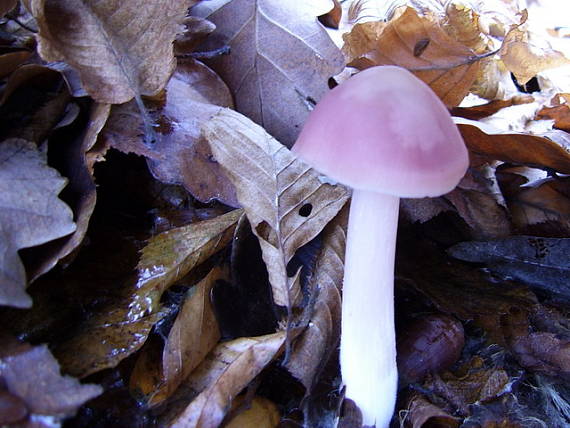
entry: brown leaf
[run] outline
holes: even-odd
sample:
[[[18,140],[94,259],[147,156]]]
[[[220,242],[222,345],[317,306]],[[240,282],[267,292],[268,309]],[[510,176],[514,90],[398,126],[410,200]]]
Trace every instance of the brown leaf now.
[[[105,139],[109,139],[113,147],[126,153],[133,152],[147,157],[152,172],[160,180],[167,183],[183,185],[191,194],[204,203],[216,199],[230,206],[238,206],[233,185],[225,175],[218,163],[213,160],[209,146],[200,137],[200,125],[221,107],[229,107],[233,105],[230,93],[223,81],[208,67],[197,61],[190,59],[182,62],[168,83],[165,106],[152,107],[150,113],[158,125],[157,142],[150,148],[144,140],[144,125],[135,101],[123,105],[114,107],[108,123],[102,133]]]
[[[0,56],[0,78],[4,78],[10,74],[14,71],[32,55],[30,51],[18,51],[6,53]],[[4,14],[0,11],[0,16]],[[0,4],[0,9],[2,6]]]
[[[548,48],[539,47],[529,42],[527,33],[519,28],[527,19],[527,12],[526,9],[523,13],[520,24],[513,26],[506,36],[504,40],[499,53],[502,61],[506,66],[515,76],[520,85],[524,85],[533,77],[540,72],[565,65],[570,64],[570,60],[561,52]]]
[[[30,298],[24,290],[26,286],[26,274],[18,253],[19,249],[35,246],[72,233],[75,229],[72,212],[57,196],[68,181],[59,175],[57,171],[47,166],[45,156],[32,143],[19,139],[10,139],[0,143],[0,216],[3,237],[0,241],[0,304],[19,307],[30,307],[32,303]]]
[[[342,70],[344,62],[341,54],[318,22],[316,17],[330,10],[330,2],[284,2],[280,0],[238,0],[229,2],[225,0],[216,0],[200,3],[192,9],[192,14],[211,20],[217,27],[211,38],[212,42],[220,38],[230,47],[230,54],[216,56],[207,62],[226,82],[234,95],[237,110],[265,128],[268,132],[288,147],[292,146],[313,105],[328,91],[328,79]],[[206,45],[205,49],[215,49],[220,47]]]
[[[20,421],[17,426],[42,427],[46,428],[60,425],[64,418],[72,416],[82,404],[102,393],[102,388],[92,384],[82,385],[74,378],[60,375],[60,369],[57,362],[45,345],[34,347],[23,345],[13,353],[4,354],[1,358],[0,377],[2,383],[9,393],[23,400],[28,411],[28,416],[25,422]]]
[[[406,421],[408,421],[412,428],[420,428],[434,424],[438,427],[443,428],[455,428],[459,426],[460,421],[442,409],[438,407],[419,394],[415,394],[408,400]]]
[[[368,22],[355,25],[350,33],[344,36],[345,44],[343,48],[348,64],[361,70],[376,65],[396,65],[409,69],[430,86],[447,106],[457,106],[468,92],[478,73],[480,58],[469,48],[453,39],[445,33],[438,23],[426,16],[419,16],[415,10],[408,7],[404,12],[387,23],[379,22]]]
[[[194,371],[183,385],[179,394],[183,395],[186,388],[186,396],[196,396],[184,409],[172,409],[161,419],[161,426],[176,428],[207,427],[215,427],[219,426],[230,407],[231,400],[246,386],[282,351],[286,336],[285,331],[258,337],[242,338],[220,344],[208,355],[203,363]]]
[[[264,397],[256,396],[248,405],[246,409],[233,418],[226,424],[224,424],[224,428],[273,428],[279,425],[280,419],[280,414],[276,405]],[[240,395],[232,404],[232,410],[244,405]]]
[[[451,115],[473,120],[479,120],[494,114],[503,108],[521,104],[532,103],[535,99],[529,95],[518,95],[505,100],[499,99],[491,101],[485,104],[469,107],[454,107],[451,111]]]
[[[0,3],[0,16],[3,16],[8,12],[15,7],[18,2],[18,0],[1,0]]]
[[[294,277],[288,277],[286,267],[296,250],[313,239],[338,212],[348,197],[346,188],[323,183],[318,173],[294,157],[291,152],[249,119],[228,109],[223,109],[203,126],[203,134],[212,148],[213,153],[235,185],[239,201],[244,207],[253,231],[259,239],[272,287],[275,304],[290,308],[298,304],[301,296],[298,271]]]
[[[324,231],[322,247],[316,262],[309,286],[313,294],[311,298],[314,308],[309,322],[305,330],[295,342],[286,367],[310,392],[315,378],[323,367],[331,353],[336,350],[340,337],[341,301],[341,293],[344,270],[344,258],[346,239],[346,230],[347,210],[345,209],[332,221],[327,226]]]
[[[114,367],[125,358],[141,348],[154,324],[165,315],[160,309],[160,298],[165,290],[195,267],[223,248],[231,241],[237,221],[242,214],[241,210],[236,210],[222,216],[167,231],[152,237],[144,249],[138,264],[136,278],[126,287],[130,294],[113,302],[87,321],[80,333],[57,348],[57,355],[62,364],[69,373],[82,377],[109,367]]]
[[[554,120],[554,128],[560,129],[565,131],[570,132],[570,93],[562,93],[555,96],[553,100],[553,107],[543,107],[537,114],[537,119],[549,119]]]
[[[106,144],[95,145],[97,138],[109,115],[110,105],[94,103],[86,119],[86,129],[70,144],[52,149],[52,153],[61,150],[60,155],[64,160],[64,164],[61,168],[61,172],[70,180],[66,190],[68,195],[73,195],[66,199],[74,213],[75,222],[77,226],[74,233],[66,237],[50,243],[43,247],[42,255],[34,258],[34,262],[30,269],[30,282],[34,280],[54,267],[59,261],[68,257],[82,242],[86,234],[90,219],[95,207],[97,196],[97,191],[93,176],[94,163],[102,160],[108,148]]]
[[[471,152],[489,159],[496,160],[542,168],[549,168],[566,174],[570,173],[570,154],[566,148],[547,138],[531,134],[501,133],[493,133],[497,130],[490,130],[479,122],[456,119],[461,133],[466,144]]]
[[[160,378],[155,382],[141,381],[135,377],[131,377],[131,389],[137,389],[149,396],[148,404],[152,406],[158,405],[170,396],[180,384],[202,361],[220,339],[220,333],[210,299],[212,289],[218,280],[227,277],[228,273],[218,267],[212,270],[204,279],[190,289],[165,342],[162,358],[154,361],[154,365],[160,365]],[[149,368],[140,374],[145,377],[147,371],[153,374],[156,370]],[[145,355],[138,358],[145,358]]]
[[[321,23],[325,26],[331,28],[338,29],[342,15],[342,7],[339,0],[333,0],[334,5],[332,9],[325,14],[319,16],[318,18]]]
[[[173,43],[188,6],[186,2],[180,1],[173,2],[168,0],[149,2],[138,0],[117,1],[113,0],[96,1],[90,0],[30,0],[30,9],[36,20],[39,28],[38,38],[39,44],[38,51],[45,61],[64,60],[80,72],[83,85],[89,94],[96,100],[103,103],[123,103],[138,95],[154,95],[164,87],[174,69]]]

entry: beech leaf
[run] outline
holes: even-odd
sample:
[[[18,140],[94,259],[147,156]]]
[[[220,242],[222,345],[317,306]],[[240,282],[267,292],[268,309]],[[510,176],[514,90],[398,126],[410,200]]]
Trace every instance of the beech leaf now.
[[[32,143],[21,139],[10,139],[0,143],[0,220],[1,228],[0,251],[0,305],[8,305],[18,307],[31,307],[32,301],[25,291],[26,283],[26,273],[18,254],[18,250],[39,245],[72,233],[75,229],[72,211],[57,196],[67,183],[66,179],[60,176],[58,172],[47,165],[47,160]]]
[[[337,213],[346,201],[348,194],[344,187],[325,184],[318,173],[299,160],[286,148],[249,119],[229,109],[224,109],[203,125],[203,135],[211,145],[214,156],[223,167],[236,188],[239,201],[244,208],[254,232],[259,239],[273,292],[274,303],[289,308],[299,303],[301,292],[297,275],[291,278],[287,276],[286,267],[297,249],[312,240]]]
[[[83,377],[106,368],[114,367],[125,358],[138,350],[144,343],[151,329],[165,314],[160,310],[160,298],[165,290],[195,267],[230,243],[237,223],[242,214],[242,210],[235,210],[222,216],[163,232],[151,238],[144,249],[137,267],[137,274],[129,289],[131,294],[113,303],[110,307],[106,307],[87,321],[80,333],[57,348],[58,357],[67,372]]]
[[[173,43],[177,33],[181,30],[181,24],[188,7],[187,2],[163,0],[150,2],[143,0],[29,0],[30,9],[38,24],[39,55],[46,61],[65,61],[80,72],[82,83],[89,95],[99,102],[115,104],[126,102],[138,95],[153,95],[160,91],[166,84],[175,67],[175,59],[173,53]]]
[[[330,39],[325,30],[317,20],[317,16],[329,11],[333,3],[320,1],[310,2],[285,2],[281,0],[215,0],[200,3],[192,9],[192,14],[212,21],[217,27],[210,40],[223,39],[230,49],[229,54],[217,56],[206,62],[226,81],[234,96],[237,110],[264,127],[267,131],[284,144],[290,147],[294,142],[313,105],[328,91],[328,79],[341,71],[344,63],[341,53]],[[316,7],[314,3],[325,7]]]
[[[197,395],[187,407],[180,412],[172,411],[165,415],[160,425],[175,428],[216,427],[220,425],[231,404],[232,399],[245,387],[282,351],[286,336],[286,332],[280,332],[259,337],[241,338],[220,344],[209,354],[201,365],[194,371],[183,385],[189,395],[193,393]]]
[[[478,74],[480,57],[471,49],[452,38],[431,18],[419,15],[413,8],[407,7],[404,12],[387,23],[374,21],[356,24],[351,31],[343,36],[345,43],[343,48],[348,64],[361,70],[378,65],[397,65],[408,69],[427,84],[442,100],[447,106],[456,106],[464,99]]]

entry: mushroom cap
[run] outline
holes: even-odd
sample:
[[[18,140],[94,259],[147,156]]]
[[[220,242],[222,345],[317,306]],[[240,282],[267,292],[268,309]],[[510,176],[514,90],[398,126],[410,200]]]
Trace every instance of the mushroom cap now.
[[[439,196],[452,190],[464,175],[468,165],[468,153],[462,138],[446,107],[427,85],[405,69],[393,66],[376,66],[360,72],[327,93],[310,114],[293,148],[299,157],[327,176],[350,187],[405,197]]]

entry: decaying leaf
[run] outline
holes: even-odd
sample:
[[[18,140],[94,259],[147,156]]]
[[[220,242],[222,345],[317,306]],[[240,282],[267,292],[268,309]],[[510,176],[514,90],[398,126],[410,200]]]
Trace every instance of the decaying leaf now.
[[[264,336],[238,339],[218,345],[206,358],[204,362],[197,368],[183,384],[179,394],[193,400],[183,409],[172,409],[162,418],[161,425],[174,428],[211,427],[219,426],[230,407],[231,400],[246,386],[282,351],[286,336],[285,331]]]
[[[24,420],[16,421],[14,426],[42,428],[60,427],[63,419],[74,415],[79,407],[87,401],[101,394],[103,390],[100,386],[92,384],[81,385],[75,378],[60,375],[60,369],[56,360],[45,345],[33,347],[26,345],[20,345],[12,352],[7,352],[5,348],[0,357],[0,379],[4,388],[11,394],[24,401],[27,411]]]
[[[520,85],[524,85],[533,77],[537,74],[543,71],[561,66],[570,64],[570,59],[560,52],[552,49],[538,47],[529,42],[527,32],[523,31],[519,28],[527,19],[527,12],[525,11],[521,19],[521,24],[513,26],[506,36],[499,53],[502,61],[506,66],[515,76]]]
[[[233,186],[217,163],[213,160],[208,144],[200,138],[200,126],[221,107],[231,107],[233,104],[229,90],[222,80],[208,67],[196,60],[189,59],[181,61],[166,88],[166,100],[164,105],[150,106],[150,114],[158,125],[156,143],[150,147],[146,144],[144,136],[144,125],[135,101],[113,108],[111,116],[103,132],[103,136],[110,141],[113,147],[126,153],[136,153],[147,157],[151,171],[162,182],[182,185],[199,200],[206,203],[214,199],[231,206],[238,206]]]
[[[317,16],[330,11],[330,1],[298,2],[284,2],[280,0],[215,0],[200,3],[192,9],[192,14],[212,21],[217,27],[211,37],[213,41],[221,39],[230,49],[229,54],[217,56],[207,62],[226,82],[234,95],[237,110],[265,128],[273,136],[287,146],[292,146],[311,108],[328,90],[328,79],[341,71],[344,62],[341,54],[317,20]],[[207,45],[203,48],[212,50],[221,47]]]
[[[408,69],[429,85],[447,106],[457,106],[468,92],[478,73],[480,59],[473,50],[458,42],[445,33],[438,23],[426,16],[420,16],[413,8],[407,8],[404,12],[389,22],[368,22],[355,25],[350,33],[344,36],[345,44],[343,49],[349,65],[361,69],[377,65],[397,65]]]
[[[204,136],[211,146],[215,158],[225,169],[236,188],[239,201],[245,210],[254,233],[258,236],[272,287],[275,304],[290,308],[299,303],[301,296],[298,271],[294,277],[288,277],[286,269],[296,250],[313,239],[338,212],[348,197],[346,188],[323,183],[318,173],[299,160],[284,146],[274,139],[259,126],[238,113],[224,109],[203,125]]]
[[[280,418],[280,414],[276,405],[269,400],[263,397],[257,396],[253,398],[250,403],[245,402],[242,395],[232,402],[232,411],[236,410],[245,405],[247,405],[245,409],[226,424],[224,424],[224,428],[273,428],[279,425]]]
[[[503,133],[495,129],[489,129],[479,122],[456,118],[460,131],[466,144],[470,151],[478,155],[484,156],[489,159],[500,160],[512,163],[552,169],[564,173],[570,173],[570,154],[565,147],[547,138],[529,134]]]
[[[143,0],[118,1],[114,0],[95,1],[89,0],[29,0],[30,9],[38,24],[39,54],[47,61],[64,60],[80,72],[83,85],[91,97],[100,102],[115,104],[124,103],[138,95],[154,95],[164,87],[174,69],[173,42],[189,5],[182,1],[157,1],[149,3]]]
[[[26,274],[18,253],[19,249],[35,246],[72,233],[75,229],[72,211],[57,196],[68,181],[59,175],[57,171],[48,166],[44,155],[30,142],[18,139],[10,139],[0,143],[0,224],[2,224],[2,239],[0,239],[0,304],[18,307],[31,307],[32,301],[25,291],[26,283]]]
[[[527,284],[542,288],[551,292],[570,296],[570,285],[568,281],[570,266],[568,255],[570,248],[570,240],[563,238],[547,238],[528,236],[515,236],[504,239],[489,241],[474,241],[457,244],[449,249],[449,254],[459,259],[471,262],[485,263],[489,269],[514,278]]]
[[[148,376],[146,372],[155,373],[154,369],[145,368],[137,377],[131,376],[131,389],[135,389],[148,396],[148,404],[152,406],[159,404],[170,396],[180,384],[202,361],[220,339],[220,333],[210,299],[211,292],[213,287],[219,279],[227,277],[227,273],[221,268],[216,267],[201,281],[188,291],[187,296],[165,341],[162,358],[158,358],[153,354],[154,360],[144,363],[159,366],[159,378],[157,383],[139,378]],[[147,355],[142,355],[138,358],[149,359]]]
[[[344,258],[346,238],[346,218],[347,210],[345,209],[332,221],[327,226],[324,230],[322,248],[317,259],[309,287],[312,291],[311,301],[314,306],[311,318],[304,332],[295,342],[286,367],[311,392],[314,380],[330,355],[337,347],[340,337],[341,299],[340,291],[342,287],[344,268]]]
[[[434,424],[441,428],[455,428],[459,426],[459,420],[432,403],[420,394],[413,394],[408,400],[407,409],[405,419],[409,423],[412,428],[420,428]]]
[[[4,15],[8,12],[15,7],[18,2],[17,0],[4,0],[0,1],[0,16]]]
[[[106,368],[115,367],[119,362],[139,349],[144,343],[151,329],[165,314],[160,309],[160,299],[164,291],[176,281],[184,276],[192,269],[223,248],[231,241],[234,229],[241,214],[241,210],[234,210],[228,214],[161,233],[151,238],[143,250],[137,269],[137,276],[127,287],[126,296],[113,303],[111,307],[106,307],[87,321],[78,335],[65,342],[56,349],[58,358],[67,371],[79,377],[83,377]]]

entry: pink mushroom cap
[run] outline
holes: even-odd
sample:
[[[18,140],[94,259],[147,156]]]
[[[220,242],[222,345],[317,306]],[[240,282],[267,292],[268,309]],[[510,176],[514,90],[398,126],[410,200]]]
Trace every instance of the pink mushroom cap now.
[[[437,196],[451,191],[464,175],[468,165],[468,153],[462,138],[446,107],[428,86],[405,69],[393,66],[378,66],[361,71],[327,93],[310,114],[293,149],[301,158],[322,173],[337,181],[356,189],[370,190],[401,197],[416,197]]]

